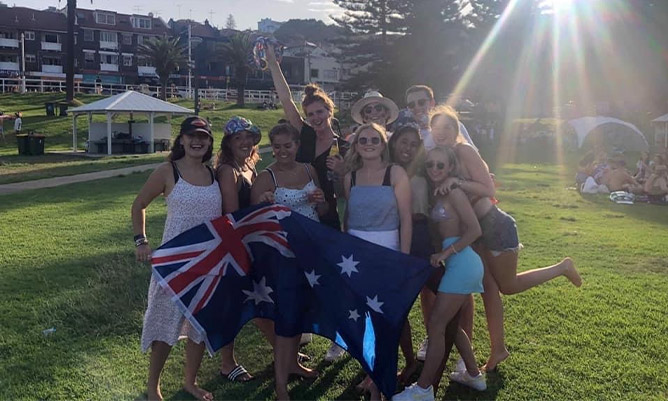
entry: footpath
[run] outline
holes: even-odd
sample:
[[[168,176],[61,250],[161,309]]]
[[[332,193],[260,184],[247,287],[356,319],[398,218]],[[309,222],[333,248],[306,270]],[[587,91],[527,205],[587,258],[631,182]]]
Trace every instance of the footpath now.
[[[150,164],[110,170],[51,178],[0,185],[0,195],[5,195],[35,189],[49,188],[64,185],[101,179],[130,174],[138,172],[142,172],[155,169],[160,163]]]

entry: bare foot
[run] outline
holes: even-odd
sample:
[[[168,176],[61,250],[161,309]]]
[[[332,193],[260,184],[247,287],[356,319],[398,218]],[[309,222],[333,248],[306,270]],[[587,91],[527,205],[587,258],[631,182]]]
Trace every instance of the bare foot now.
[[[198,400],[203,401],[213,401],[213,394],[199,387],[195,384],[187,384],[182,388]]]
[[[147,400],[150,401],[163,401],[163,396],[162,398],[161,392],[159,388],[151,389],[149,388],[147,391]]]
[[[320,373],[316,370],[307,368],[302,365],[298,363],[297,363],[290,373],[304,378],[310,379],[317,378],[319,374]]]
[[[399,372],[397,376],[397,380],[402,384],[407,384],[407,382],[417,369],[418,365],[417,366],[417,361],[413,360],[412,363],[408,364]]]
[[[560,263],[564,267],[564,271],[563,275],[571,281],[576,287],[580,287],[582,284],[582,280],[580,276],[575,267],[573,260],[569,256]]]
[[[495,371],[499,363],[500,363],[511,355],[505,347],[502,352],[490,355],[490,356],[487,362],[480,370],[487,372],[491,372]]]
[[[372,385],[372,381],[370,377],[370,376],[367,375],[361,382],[357,384],[355,388],[359,391],[365,393],[369,392],[370,390],[370,386]]]

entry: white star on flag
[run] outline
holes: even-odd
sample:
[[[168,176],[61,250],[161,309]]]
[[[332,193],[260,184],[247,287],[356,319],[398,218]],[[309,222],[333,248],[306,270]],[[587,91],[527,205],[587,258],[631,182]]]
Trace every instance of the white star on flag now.
[[[355,308],[355,310],[354,310],[350,310],[349,313],[349,319],[351,319],[355,321],[355,323],[360,316]]]
[[[358,262],[353,260],[353,255],[351,254],[352,255],[348,258],[347,258],[342,255],[342,262],[337,264],[337,265],[341,267],[341,274],[347,274],[350,278],[353,272],[358,272],[358,271],[355,266],[360,263]]]
[[[251,300],[255,302],[255,306],[262,302],[274,303],[269,294],[273,292],[272,288],[266,285],[266,277],[264,277],[258,282],[253,281],[253,291],[243,290],[241,291],[248,296],[244,302],[251,301]]]
[[[320,285],[321,284],[317,281],[321,276],[322,275],[317,275],[315,274],[315,270],[313,269],[310,273],[304,272],[305,275],[309,283],[312,288],[316,285]]]
[[[372,298],[366,297],[367,301],[367,305],[373,310],[379,313],[384,313],[381,309],[381,305],[385,304],[382,302],[378,301],[378,297],[377,295]]]

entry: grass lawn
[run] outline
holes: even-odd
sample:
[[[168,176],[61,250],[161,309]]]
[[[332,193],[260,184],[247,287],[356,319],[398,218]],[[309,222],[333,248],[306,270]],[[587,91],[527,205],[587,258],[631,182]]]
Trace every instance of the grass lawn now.
[[[23,111],[23,132],[33,132],[46,135],[44,156],[19,156],[13,129],[13,121],[4,121],[6,140],[0,143],[0,184],[77,174],[153,163],[164,159],[166,153],[162,154],[100,157],[96,158],[89,158],[50,153],[60,151],[72,151],[72,117],[46,117],[44,103],[63,100],[64,94],[51,93],[23,94],[0,94],[0,111],[7,113]],[[240,109],[233,103],[202,101],[208,104],[215,104],[215,110],[202,110],[200,115],[210,119],[214,130],[215,148],[218,149],[223,133],[223,126],[228,119],[235,115],[241,115],[250,119],[261,128],[264,135],[260,146],[268,145],[267,133],[283,115],[283,110],[258,110],[254,104]],[[88,131],[86,116],[77,119],[78,141],[78,150],[84,149]],[[84,95],[77,98],[86,104],[104,97],[93,95]],[[177,135],[182,117],[173,118],[172,131],[173,139]],[[190,109],[194,108],[193,101],[185,99],[177,99],[173,102]],[[129,119],[129,115],[118,115],[113,122],[124,122]],[[134,115],[136,122],[147,122],[146,116]],[[94,116],[93,121],[98,122],[106,122],[106,116]],[[158,117],[155,122],[167,122],[167,117]]]
[[[565,178],[554,165],[510,164],[498,170],[500,207],[516,216],[524,249],[521,254],[520,270],[552,264],[568,254],[574,258],[584,278],[583,288],[575,289],[563,277],[519,295],[504,297],[507,344],[512,356],[488,377],[488,390],[479,394],[443,379],[438,399],[554,400],[569,399],[608,400],[667,400],[668,380],[664,367],[668,350],[668,208],[650,205],[615,205],[603,197],[583,197],[570,188],[570,174]],[[144,173],[0,197],[0,317],[0,399],[25,400],[135,399],[143,394],[149,357],[138,350],[150,272],[148,267],[134,262],[129,215],[130,203],[148,175]],[[200,385],[214,392],[216,399],[273,399],[272,358],[270,348],[252,325],[247,325],[238,338],[237,357],[258,379],[248,384],[229,383],[217,375],[218,358],[205,358],[200,373]],[[322,374],[314,383],[295,381],[290,386],[293,399],[360,399],[353,386],[364,377],[358,363],[347,358],[328,366],[321,362],[329,342],[319,338],[304,348]],[[180,343],[168,361],[162,383],[163,395],[170,400],[192,399],[181,390],[184,351]],[[477,296],[474,347],[479,364],[483,364],[489,350],[482,304]],[[148,210],[147,235],[154,245],[159,241],[165,217],[164,201],[158,200]],[[418,305],[411,311],[415,348],[424,336]],[[45,336],[41,331],[53,327],[57,331]]]

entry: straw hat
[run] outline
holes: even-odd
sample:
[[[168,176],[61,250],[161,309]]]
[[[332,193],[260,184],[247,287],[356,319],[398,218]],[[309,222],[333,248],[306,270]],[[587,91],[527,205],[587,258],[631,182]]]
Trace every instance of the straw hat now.
[[[359,124],[364,124],[362,112],[367,105],[374,103],[380,103],[388,110],[389,116],[386,124],[390,124],[397,119],[399,112],[398,106],[390,99],[385,97],[378,91],[369,91],[365,93],[364,97],[353,104],[351,111],[352,119]]]

